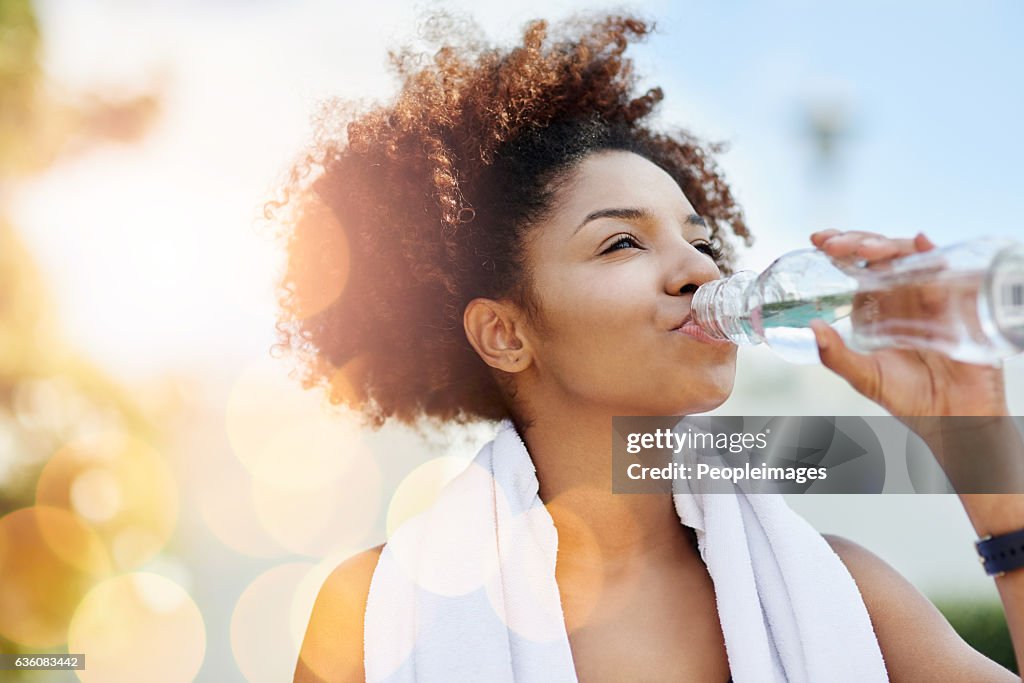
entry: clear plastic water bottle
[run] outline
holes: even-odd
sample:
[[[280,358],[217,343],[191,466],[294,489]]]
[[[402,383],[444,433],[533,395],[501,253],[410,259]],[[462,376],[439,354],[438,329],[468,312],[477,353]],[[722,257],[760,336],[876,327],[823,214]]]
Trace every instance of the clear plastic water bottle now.
[[[797,363],[819,363],[817,346],[810,321],[819,317],[834,327],[851,349],[865,352],[888,347],[936,350],[960,361],[998,366],[1003,359],[1024,350],[1024,245],[1004,238],[984,238],[918,253],[870,266],[863,260],[835,259],[816,248],[793,251],[777,259],[761,275],[747,270],[700,286],[692,296],[692,320],[712,336],[743,345],[766,343],[784,359]]]

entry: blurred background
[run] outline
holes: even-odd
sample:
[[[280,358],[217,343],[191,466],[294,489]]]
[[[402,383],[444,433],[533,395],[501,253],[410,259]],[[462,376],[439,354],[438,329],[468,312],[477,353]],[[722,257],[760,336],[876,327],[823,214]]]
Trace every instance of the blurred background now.
[[[437,6],[467,10],[494,41],[511,41],[531,17],[558,18],[593,2],[443,3],[375,2],[372,7],[315,0],[0,0],[0,650],[7,652],[86,652],[89,669],[76,675],[86,681],[289,681],[316,591],[330,570],[348,555],[382,542],[399,523],[421,509],[493,433],[485,428],[422,436],[397,428],[364,432],[287,378],[287,364],[271,356],[278,252],[259,227],[262,207],[311,133],[309,117],[321,97],[384,98],[396,85],[385,69],[386,48],[416,40],[416,13]],[[658,33],[633,51],[638,73],[667,92],[660,116],[707,138],[732,143],[722,162],[758,239],[739,266],[759,270],[821,228],[866,229],[904,237],[923,229],[939,245],[989,234],[1020,237],[1024,203],[1018,161],[1024,154],[1021,26],[1024,10],[1015,2],[820,3],[791,0],[783,2],[647,2],[628,6],[658,21]],[[820,530],[847,536],[878,553],[938,604],[966,638],[1008,667],[1014,664],[996,591],[975,560],[973,531],[954,496],[833,496],[789,496],[790,504]],[[736,391],[717,414],[882,415],[822,367],[789,365],[763,348],[741,350]],[[1006,363],[1012,413],[1024,413],[1024,358]],[[0,673],[2,680],[74,681],[76,673]]]

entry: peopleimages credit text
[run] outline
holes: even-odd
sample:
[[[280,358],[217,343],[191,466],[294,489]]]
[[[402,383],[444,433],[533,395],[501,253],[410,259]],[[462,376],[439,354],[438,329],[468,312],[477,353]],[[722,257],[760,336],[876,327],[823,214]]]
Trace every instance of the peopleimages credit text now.
[[[748,461],[741,467],[720,466],[702,462],[694,465],[672,462],[660,467],[646,467],[639,463],[631,463],[627,469],[629,479],[699,479],[730,480],[734,483],[743,480],[783,480],[803,483],[813,480],[824,480],[827,476],[827,467],[770,467],[765,463],[753,466]],[[735,454],[767,447],[768,432],[748,433],[716,433],[687,431],[682,433],[669,429],[658,429],[652,432],[635,432],[627,434],[627,453],[638,454],[646,449],[669,450],[678,455],[684,448],[712,450],[716,456],[726,451]]]

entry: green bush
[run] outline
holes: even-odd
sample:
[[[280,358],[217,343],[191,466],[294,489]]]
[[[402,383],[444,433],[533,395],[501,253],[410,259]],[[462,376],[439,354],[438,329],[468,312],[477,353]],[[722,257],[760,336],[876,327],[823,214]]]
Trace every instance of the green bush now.
[[[956,599],[934,600],[936,606],[965,641],[977,650],[1015,673],[1018,673],[1013,647],[1002,604],[997,602]]]

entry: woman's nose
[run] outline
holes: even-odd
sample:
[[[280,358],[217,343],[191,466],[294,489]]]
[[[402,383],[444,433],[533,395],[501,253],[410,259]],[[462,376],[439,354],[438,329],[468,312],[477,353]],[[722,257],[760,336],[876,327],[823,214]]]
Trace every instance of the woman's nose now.
[[[675,258],[668,276],[666,286],[667,293],[674,295],[681,295],[694,292],[701,284],[721,278],[721,272],[717,264],[706,254],[698,250],[691,245],[686,244]]]

